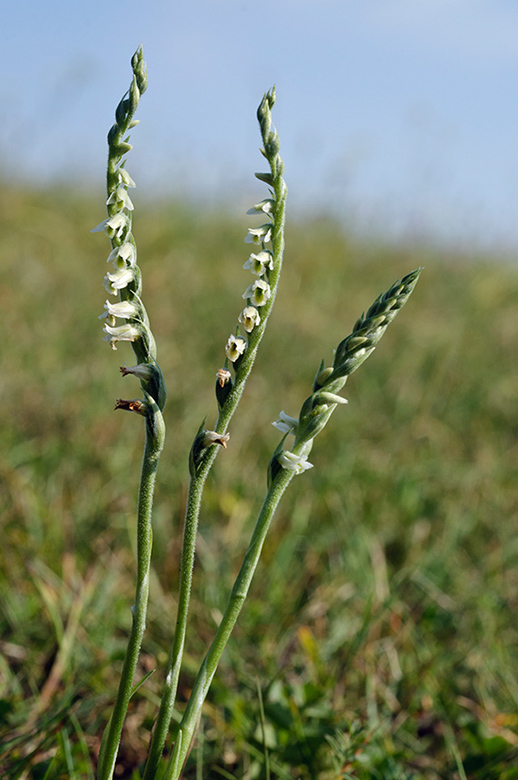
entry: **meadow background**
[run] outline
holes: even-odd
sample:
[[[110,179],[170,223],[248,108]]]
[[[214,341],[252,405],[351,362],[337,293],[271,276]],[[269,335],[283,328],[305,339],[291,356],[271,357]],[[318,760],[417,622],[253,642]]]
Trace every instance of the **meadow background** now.
[[[311,454],[315,468],[293,481],[274,523],[245,609],[214,681],[185,778],[266,778],[266,754],[272,778],[390,780],[507,780],[518,777],[517,593],[518,259],[518,8],[514,0],[262,0],[194,0],[188,3],[127,0],[11,4],[0,28],[3,75],[0,84],[0,303],[2,315],[0,394],[0,776],[10,778],[92,778],[99,738],[110,712],[128,632],[133,591],[134,512],[144,430],[140,418],[112,411],[116,398],[138,395],[137,384],[117,371],[133,354],[123,344],[115,354],[101,341],[107,240],[88,231],[104,218],[106,138],[116,104],[128,85],[130,55],[142,42],[151,79],[141,103],[128,168],[136,182],[134,231],[144,276],[144,295],[168,389],[166,448],[158,475],[151,602],[140,671],[157,670],[135,698],[126,727],[119,777],[138,780],[173,631],[188,451],[202,419],[215,420],[214,382],[247,285],[246,210],[266,193],[250,173],[261,168],[255,110],[264,91],[277,84],[276,122],[289,186],[286,260],[277,303],[238,414],[208,482],[200,526],[189,640],[179,696],[183,703],[222,610],[264,493],[267,462],[280,437],[271,424],[283,409],[294,416],[309,393],[315,372],[378,294],[416,266],[425,266],[418,287],[373,354],[344,387],[349,406],[337,409]]]
[[[318,365],[350,330],[357,316],[396,279],[421,264],[425,268],[414,294],[369,360],[345,385],[349,405],[338,409],[311,453],[315,467],[292,482],[271,530],[248,602],[214,681],[185,777],[260,778],[268,751],[271,778],[510,778],[518,776],[516,461],[518,431],[516,365],[518,334],[516,264],[495,257],[353,239],[329,218],[288,221],[284,278],[259,358],[232,426],[229,450],[221,452],[208,483],[201,520],[186,662],[179,689],[183,701],[220,615],[265,490],[266,465],[279,437],[271,423],[282,409],[294,415],[309,392]],[[0,194],[0,297],[3,316],[1,441],[2,541],[0,547],[0,765],[6,778],[88,778],[118,680],[133,600],[134,509],[143,435],[141,418],[112,411],[115,398],[138,395],[137,385],[119,375],[118,366],[133,359],[124,344],[114,354],[101,339],[106,239],[88,232],[102,218],[102,202],[61,188],[38,190],[6,184]],[[214,381],[241,303],[248,217],[193,209],[177,202],[140,201],[134,220],[144,291],[169,396],[165,412],[168,435],[157,483],[152,589],[141,671],[158,670],[136,696],[125,731],[120,777],[138,777],[134,769],[143,760],[173,629],[188,449],[202,418],[215,419]]]

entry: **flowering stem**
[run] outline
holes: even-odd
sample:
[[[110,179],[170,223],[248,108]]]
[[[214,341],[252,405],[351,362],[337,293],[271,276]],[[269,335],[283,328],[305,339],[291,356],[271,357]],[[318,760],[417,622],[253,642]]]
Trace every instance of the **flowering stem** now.
[[[281,469],[269,489],[265,498],[252,535],[250,543],[234,585],[223,616],[213,641],[204,659],[197,676],[186,708],[180,724],[174,748],[163,780],[178,780],[181,770],[189,751],[200,713],[222,654],[241,611],[260,557],[263,545],[275,511],[288,485],[295,474],[295,470]]]
[[[132,693],[132,686],[145,627],[147,606],[149,591],[149,576],[152,546],[152,526],[151,521],[154,489],[159,458],[163,448],[165,436],[165,427],[161,411],[150,395],[146,397],[149,407],[146,419],[146,438],[141,473],[138,501],[137,528],[137,579],[135,603],[132,609],[132,626],[127,648],[116,701],[107,729],[104,734],[99,758],[98,773],[99,780],[108,780],[112,778],[124,721]]]
[[[131,696],[135,690],[133,683],[146,622],[152,543],[152,510],[154,489],[159,458],[164,446],[165,428],[162,412],[166,401],[166,390],[162,374],[156,360],[156,348],[147,313],[141,298],[142,286],[135,242],[131,230],[133,205],[127,191],[135,185],[125,167],[124,157],[131,148],[127,134],[137,123],[133,118],[141,96],[147,86],[147,74],[141,46],[131,60],[133,76],[129,90],[118,104],[115,114],[115,122],[108,133],[107,204],[108,217],[93,232],[104,230],[110,238],[112,250],[107,261],[113,263],[114,271],[105,276],[105,286],[109,295],[118,295],[118,303],[105,302],[105,338],[115,350],[119,341],[130,341],[137,360],[137,366],[121,369],[124,376],[131,374],[139,378],[144,399],[118,400],[115,408],[136,412],[145,418],[146,430],[137,509],[137,577],[135,603],[132,609],[132,625],[114,709],[102,739],[98,765],[98,780],[110,780],[113,774],[124,721]],[[116,326],[116,318],[126,320],[126,324]]]
[[[184,523],[176,629],[169,659],[159,712],[155,723],[143,780],[151,780],[155,777],[164,748],[174,708],[185,640],[195,554],[195,544],[204,485],[219,450],[218,446],[212,445],[206,448],[202,457],[191,470],[191,474]],[[257,112],[264,146],[263,152],[270,165],[270,173],[257,176],[272,186],[275,206],[271,227],[272,267],[268,275],[271,294],[262,309],[261,322],[250,332],[246,350],[240,359],[232,388],[221,407],[215,428],[216,434],[225,435],[232,417],[236,410],[255,359],[274,302],[282,267],[284,244],[284,233],[287,187],[283,179],[284,165],[280,157],[278,137],[271,124],[271,110],[275,101],[275,90],[264,95]]]

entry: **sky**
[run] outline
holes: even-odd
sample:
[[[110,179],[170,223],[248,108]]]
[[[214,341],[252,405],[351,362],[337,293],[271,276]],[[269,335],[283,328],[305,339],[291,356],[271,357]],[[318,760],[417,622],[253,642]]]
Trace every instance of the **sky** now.
[[[362,233],[518,250],[518,3],[514,0],[185,0],[111,1],[27,0],[10,4],[0,32],[3,65],[0,92],[3,119],[0,128],[0,175],[41,183],[60,181],[72,187],[103,193],[107,134],[117,103],[129,85],[131,54],[142,43],[149,74],[149,86],[138,109],[139,126],[133,130],[127,167],[138,186],[131,199],[157,198],[169,193],[211,209],[223,205],[239,214],[266,195],[252,173],[264,167],[255,112],[263,93],[275,83],[278,96],[273,119],[280,136],[292,214],[314,216],[330,214],[339,218],[348,229]]]

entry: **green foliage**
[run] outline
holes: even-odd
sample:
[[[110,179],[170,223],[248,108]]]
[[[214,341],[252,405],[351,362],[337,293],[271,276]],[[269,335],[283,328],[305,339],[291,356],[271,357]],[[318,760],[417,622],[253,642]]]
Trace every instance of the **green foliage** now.
[[[270,778],[461,778],[508,780],[517,776],[518,748],[516,475],[518,318],[516,312],[517,270],[494,261],[416,250],[354,245],[332,223],[319,220],[288,225],[284,273],[263,348],[232,426],[228,450],[219,457],[202,508],[185,676],[179,682],[183,702],[224,605],[265,488],[266,466],[279,434],[270,426],[282,410],[296,415],[322,357],[331,364],[332,350],[377,295],[413,267],[426,266],[408,309],[388,328],[381,347],[346,385],[349,406],[338,408],[310,456],[315,468],[295,479],[267,539],[250,596],[215,679],[185,775],[194,779],[203,760],[204,777],[263,778],[268,755]],[[0,297],[4,320],[0,473],[3,513],[0,567],[0,775],[8,777],[91,777],[100,735],[110,709],[126,642],[133,591],[134,492],[126,487],[138,482],[142,432],[138,417],[113,413],[112,404],[134,380],[119,377],[96,323],[105,297],[99,283],[106,268],[89,230],[98,220],[98,201],[64,192],[33,192],[4,187],[0,199]],[[202,214],[174,204],[139,205],[133,226],[145,275],[145,296],[169,392],[165,418],[170,433],[157,486],[153,579],[139,677],[158,669],[132,699],[122,747],[123,777],[132,778],[144,758],[173,629],[182,514],[189,448],[200,421],[214,410],[214,380],[247,273],[242,271],[246,217],[238,225],[223,214]],[[119,346],[120,362],[131,361],[129,347]],[[257,679],[265,708],[262,728]]]

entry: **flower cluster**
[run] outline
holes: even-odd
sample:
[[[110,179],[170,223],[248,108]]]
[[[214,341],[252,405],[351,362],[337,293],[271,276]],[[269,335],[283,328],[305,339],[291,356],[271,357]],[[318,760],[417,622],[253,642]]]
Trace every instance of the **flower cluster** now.
[[[111,250],[106,261],[112,266],[103,279],[107,294],[118,298],[117,302],[105,301],[105,309],[99,318],[104,320],[104,338],[115,351],[118,342],[130,342],[137,358],[138,365],[143,367],[143,371],[125,371],[137,375],[145,391],[151,394],[162,409],[165,402],[165,389],[160,371],[156,363],[156,347],[149,325],[147,313],[140,297],[142,289],[140,269],[137,264],[137,255],[135,241],[131,232],[133,204],[128,191],[136,186],[125,167],[125,156],[132,148],[127,134],[138,122],[133,118],[141,96],[147,86],[147,74],[142,52],[139,48],[132,60],[133,78],[130,88],[117,107],[115,114],[116,121],[108,133],[107,216],[92,232],[104,232],[111,241]]]
[[[272,127],[271,110],[275,102],[275,88],[264,95],[257,113],[264,147],[260,151],[269,163],[270,171],[266,173],[256,173],[256,177],[269,186],[268,197],[253,206],[246,214],[263,216],[264,223],[256,227],[250,227],[244,242],[252,245],[253,250],[242,267],[250,271],[255,278],[242,295],[246,303],[239,315],[236,333],[231,334],[225,346],[226,359],[224,371],[228,369],[230,363],[237,375],[243,357],[247,351],[257,348],[273,303],[282,263],[284,215],[287,188],[283,179],[284,165],[279,155],[280,143],[276,130]],[[219,404],[229,393],[222,393],[216,386]],[[230,388],[232,383],[230,378],[227,383]]]

